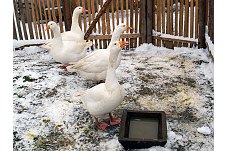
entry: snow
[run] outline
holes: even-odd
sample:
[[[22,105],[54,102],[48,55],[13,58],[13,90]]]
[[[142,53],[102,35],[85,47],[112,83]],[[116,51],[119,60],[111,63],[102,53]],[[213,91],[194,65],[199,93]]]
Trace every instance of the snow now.
[[[197,128],[197,130],[200,134],[201,133],[205,135],[207,135],[211,134],[211,132],[210,128],[205,126],[206,127],[201,127]]]
[[[214,55],[214,45],[210,38],[208,34],[208,26],[206,26],[205,34],[205,38],[208,45],[210,51],[212,55],[213,57]]]
[[[13,48],[17,48],[27,45],[38,44],[42,44],[47,43],[47,40],[15,40],[14,38],[13,43]]]
[[[165,111],[167,117],[168,137],[167,144],[163,147],[157,146],[142,150],[147,151],[192,150],[200,150],[209,151],[213,150],[213,62],[208,56],[208,49],[186,48],[174,48],[174,50],[161,47],[157,47],[150,44],[143,44],[134,51],[122,50],[122,60],[120,65],[116,72],[120,83],[126,89],[126,96],[123,102],[115,111],[115,116],[120,116],[123,109],[156,111],[159,110]],[[70,73],[58,68],[59,64],[54,61],[50,56],[47,51],[35,46],[26,47],[22,50],[14,50],[13,67],[13,100],[14,118],[13,122],[14,146],[14,150],[81,150],[102,151],[106,150],[121,151],[125,151],[118,141],[119,130],[119,126],[113,126],[104,131],[94,129],[94,120],[84,108],[79,95],[74,95],[96,85],[94,82],[85,80],[76,73]],[[205,124],[210,130],[210,135],[202,135],[196,130]],[[103,118],[107,119],[108,115]]]

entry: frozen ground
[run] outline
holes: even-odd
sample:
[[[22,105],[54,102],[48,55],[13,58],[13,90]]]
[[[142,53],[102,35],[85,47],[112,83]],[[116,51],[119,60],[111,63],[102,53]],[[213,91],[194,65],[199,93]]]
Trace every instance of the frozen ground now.
[[[121,105],[116,109],[115,114],[120,115],[123,109],[150,110],[161,110],[165,111],[167,115],[168,131],[168,141],[165,147],[154,147],[142,151],[213,151],[213,145],[213,63],[207,56],[207,50],[202,49],[184,48],[176,48],[172,50],[164,48],[159,48],[152,45],[145,44],[133,51],[122,51],[123,55],[122,61],[117,71],[120,83],[126,88],[127,95]],[[86,151],[122,151],[124,150],[118,141],[119,126],[111,127],[106,131],[98,131],[94,128],[93,119],[83,107],[79,96],[74,95],[95,85],[93,82],[84,80],[76,73],[68,73],[57,67],[61,64],[55,63],[45,50],[38,47],[28,47],[22,50],[14,50],[14,76],[13,81],[14,93],[13,97],[14,111],[14,150],[63,150],[67,151],[71,150]]]

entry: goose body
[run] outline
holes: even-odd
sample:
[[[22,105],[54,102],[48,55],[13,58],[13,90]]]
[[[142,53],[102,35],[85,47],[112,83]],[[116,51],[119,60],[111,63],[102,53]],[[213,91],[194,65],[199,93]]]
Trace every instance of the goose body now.
[[[108,64],[108,60],[110,55],[110,51],[109,46],[113,43],[117,41],[119,41],[121,33],[128,29],[132,29],[131,28],[124,24],[119,24],[114,31],[112,36],[111,41],[107,49],[100,49],[96,50],[84,58],[77,62],[72,62],[70,66],[67,66],[67,71],[72,72],[79,72],[81,76],[87,80],[92,80],[96,81],[105,80],[107,72]],[[117,59],[115,63],[114,68],[117,69],[120,63],[121,59],[121,53],[119,53]]]
[[[121,48],[127,44],[126,42],[116,42],[111,44],[109,48],[110,50],[110,55],[108,61],[108,66],[106,78],[104,83],[99,84],[85,91],[86,92],[82,95],[82,99],[84,106],[89,112],[92,115],[96,118],[96,121],[98,121],[97,118],[114,110],[123,101],[125,94],[124,88],[120,85],[116,76],[115,69],[115,64],[117,60],[119,52],[120,52]],[[98,122],[96,123],[99,129],[105,129],[107,125],[103,126],[103,123],[101,126]],[[113,122],[113,118],[112,120],[109,122]]]
[[[85,49],[87,48],[87,43],[77,43],[73,41],[64,41],[63,42],[62,37],[56,23],[52,21],[50,21],[47,26],[48,30],[49,28],[53,31],[54,37],[52,41],[51,48],[49,52],[51,56],[52,56],[54,60],[63,64],[68,64],[68,63],[73,61],[77,61],[84,57],[85,57],[86,53]]]

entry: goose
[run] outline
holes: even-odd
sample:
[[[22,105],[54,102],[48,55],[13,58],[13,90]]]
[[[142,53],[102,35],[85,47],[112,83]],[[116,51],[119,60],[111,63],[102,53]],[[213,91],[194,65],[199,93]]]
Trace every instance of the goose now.
[[[94,115],[95,121],[95,125],[96,125],[98,129],[104,130],[109,126],[107,123],[103,122],[99,122],[98,117],[100,117],[108,113],[109,113],[110,121],[110,125],[115,125],[120,123],[120,118],[113,118],[113,116],[111,112],[112,111],[123,101],[125,94],[124,88],[120,85],[116,76],[116,74],[115,69],[116,71],[115,65],[118,58],[118,55],[122,48],[128,44],[128,42],[120,41],[109,44],[110,54],[108,61],[108,66],[106,78],[105,83],[101,83],[87,90],[82,94],[81,99],[83,103],[84,106],[93,117]]]
[[[74,41],[64,41],[62,40],[62,36],[57,25],[54,21],[50,21],[47,25],[47,30],[51,29],[52,30],[54,35],[49,53],[53,58],[56,61],[66,65],[70,62],[75,61],[77,61],[84,57],[85,57],[86,53],[85,49],[87,46],[87,44],[85,43],[77,43]],[[60,66],[63,68],[66,66]]]
[[[82,77],[87,80],[100,81],[102,82],[106,78],[106,74],[108,66],[108,60],[110,53],[110,45],[115,42],[118,41],[119,41],[121,33],[122,33],[128,29],[133,29],[125,24],[119,24],[115,29],[112,35],[112,37],[109,46],[108,45],[107,49],[99,49],[89,54],[78,62],[73,62],[69,64],[72,64],[66,67],[68,72],[79,72]],[[115,66],[115,70],[119,65],[121,60],[121,53],[119,53],[118,56]]]
[[[81,13],[85,13],[87,10],[84,8],[80,6],[79,6],[75,8],[73,12],[72,18],[72,22],[71,29],[72,30],[61,33],[62,39],[64,41],[74,41],[79,42],[86,43],[86,41],[84,39],[84,33],[81,29],[78,22],[79,18],[79,16]],[[51,48],[52,40],[54,39],[49,39],[47,44],[42,45],[41,47],[48,50],[48,52]],[[88,46],[89,48],[92,44],[92,43],[90,40],[89,42],[87,42]]]

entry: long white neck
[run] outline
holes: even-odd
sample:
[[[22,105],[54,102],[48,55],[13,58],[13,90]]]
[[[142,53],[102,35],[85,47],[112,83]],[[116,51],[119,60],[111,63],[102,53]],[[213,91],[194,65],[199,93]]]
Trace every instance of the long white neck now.
[[[75,12],[73,14],[72,20],[71,31],[76,32],[81,31],[81,29],[78,22],[79,17],[79,13]]]
[[[62,44],[62,37],[60,31],[59,32],[58,28],[53,28],[52,30],[54,35],[53,39],[53,43],[54,43],[52,46],[58,45],[59,47],[59,44]]]
[[[106,88],[108,91],[112,91],[116,90],[116,88],[119,84],[117,77],[116,78],[115,66],[118,56],[120,50],[116,50],[114,51],[110,51],[109,62],[107,71],[106,80],[105,82]]]
[[[118,30],[114,30],[113,35],[112,33],[112,37],[110,43],[111,44],[115,42],[120,40],[120,38],[121,32]]]

